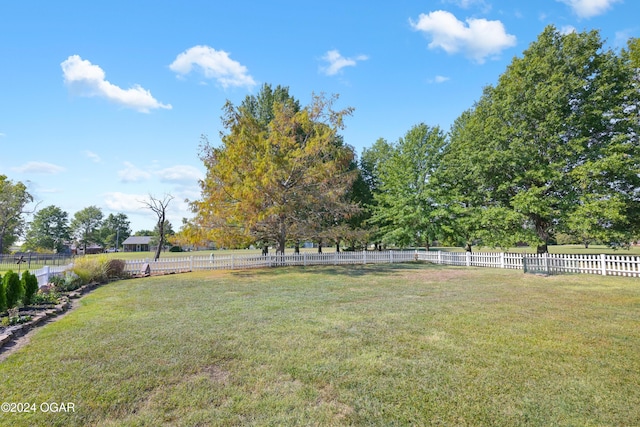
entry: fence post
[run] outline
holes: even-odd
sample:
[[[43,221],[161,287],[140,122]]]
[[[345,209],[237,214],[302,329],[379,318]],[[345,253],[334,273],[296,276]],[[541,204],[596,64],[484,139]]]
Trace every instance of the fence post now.
[[[600,254],[601,270],[602,275],[605,276],[607,275],[606,262],[606,254]]]
[[[306,268],[307,264],[307,254],[305,251],[303,254],[303,264]]]
[[[392,263],[393,263],[393,252],[391,249],[389,252],[389,262]]]
[[[500,268],[504,269],[505,267],[505,254],[506,253],[502,252],[500,254]]]
[[[48,266],[43,266],[43,273],[44,278],[43,285],[47,285],[49,283],[50,273],[50,267]]]
[[[471,253],[469,252],[465,252],[466,254],[466,266],[469,267],[471,266]]]
[[[234,256],[232,253],[231,258],[231,269],[233,270],[235,269]]]
[[[190,258],[190,266],[189,270],[192,271],[193,271],[193,256],[188,257]]]
[[[334,253],[334,265],[337,265],[338,261],[338,253],[337,249]]]
[[[363,252],[363,264],[366,265],[367,263],[366,253],[366,249],[364,249]]]
[[[442,251],[438,250],[437,255],[437,262],[438,264],[442,264]]]

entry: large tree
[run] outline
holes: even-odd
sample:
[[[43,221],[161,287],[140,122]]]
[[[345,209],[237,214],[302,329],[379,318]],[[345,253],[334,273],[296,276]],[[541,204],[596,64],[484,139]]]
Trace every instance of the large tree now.
[[[265,84],[257,96],[248,96],[238,108],[228,101],[224,108],[223,125],[226,131],[221,135],[222,146],[213,146],[205,138],[200,155],[207,169],[206,178],[201,182],[202,200],[191,203],[196,214],[194,225],[209,231],[207,237],[223,246],[239,246],[251,243],[276,243],[278,252],[283,253],[287,242],[311,237],[319,232],[317,224],[330,224],[349,214],[353,206],[344,198],[355,176],[355,171],[348,169],[354,158],[353,150],[342,142],[338,132],[343,126],[344,117],[351,114],[351,109],[336,111],[332,108],[336,97],[314,96],[308,106],[300,108],[299,102],[289,95],[288,88],[278,86],[275,90]]]
[[[51,205],[42,209],[35,213],[32,221],[29,225],[27,230],[24,248],[30,250],[37,250],[42,249],[56,252],[60,252],[68,242],[70,235],[68,213],[56,206]]]
[[[70,225],[71,233],[82,246],[85,254],[88,245],[95,244],[101,244],[102,240],[100,234],[100,228],[102,223],[103,213],[97,206],[90,206],[75,213]]]
[[[9,248],[21,235],[24,229],[25,223],[24,215],[31,212],[26,207],[33,201],[33,197],[27,190],[26,186],[21,182],[14,183],[4,175],[0,175],[0,254],[7,252]]]
[[[438,208],[431,178],[439,164],[446,141],[444,133],[437,127],[432,128],[423,123],[411,128],[397,143],[387,147],[382,142],[376,147],[387,156],[376,160],[374,169],[376,174],[371,179],[375,179],[375,184],[373,212],[370,221],[377,225],[383,242],[403,246],[424,246],[428,248],[439,232],[441,222],[438,216]]]
[[[524,53],[523,58],[515,58],[495,86],[486,88],[482,97],[465,120],[461,138],[452,139],[444,164],[449,179],[460,180],[451,184],[460,198],[457,204],[469,203],[477,231],[487,227],[494,229],[492,245],[509,246],[519,240],[537,246],[538,252],[547,252],[547,245],[558,230],[583,235],[587,227],[591,235],[612,244],[630,239],[637,226],[632,220],[638,210],[639,165],[638,138],[638,93],[632,83],[632,70],[627,60],[604,48],[598,32],[562,34],[553,27],[548,27]],[[588,221],[577,220],[595,211],[600,212]]]
[[[100,231],[101,237],[102,240],[107,247],[112,247],[117,250],[119,249],[123,241],[127,239],[131,234],[130,222],[126,214],[122,213],[116,214],[109,214],[102,223]]]

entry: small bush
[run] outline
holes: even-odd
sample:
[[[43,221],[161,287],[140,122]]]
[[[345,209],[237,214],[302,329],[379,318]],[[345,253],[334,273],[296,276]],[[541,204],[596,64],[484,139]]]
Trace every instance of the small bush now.
[[[76,274],[72,271],[67,271],[64,276],[56,276],[52,278],[50,282],[54,285],[55,290],[58,292],[67,292],[75,290],[82,286],[84,284],[81,278]]]
[[[7,308],[12,308],[18,305],[18,303],[24,295],[24,290],[19,274],[9,270],[5,275],[3,279],[4,284],[4,288],[6,296],[6,304]]]
[[[57,304],[60,296],[58,292],[53,291],[47,293],[39,292],[34,295],[32,299],[32,305],[49,304]]]
[[[124,260],[118,259],[111,259],[107,261],[105,270],[107,278],[112,279],[117,278],[121,278],[125,276],[124,271],[126,264]]]
[[[169,252],[183,252],[183,251],[182,247],[178,246],[172,246],[169,250]]]
[[[22,279],[24,290],[24,296],[23,301],[24,305],[28,305],[32,303],[33,296],[37,293],[38,289],[38,280],[36,276],[32,274],[28,271],[25,271],[22,275]]]

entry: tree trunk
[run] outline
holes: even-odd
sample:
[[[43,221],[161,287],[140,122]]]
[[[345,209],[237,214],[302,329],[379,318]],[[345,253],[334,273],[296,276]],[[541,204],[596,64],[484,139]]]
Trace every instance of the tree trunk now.
[[[296,240],[295,246],[294,249],[294,253],[296,254],[300,254],[300,246],[299,241]]]
[[[466,252],[472,252],[472,247],[471,243],[468,242],[466,243],[464,248]]]
[[[280,224],[277,242],[277,246],[276,253],[278,255],[284,255],[285,253],[286,239],[286,226],[283,219],[281,219]]]
[[[322,240],[319,240],[318,243],[318,253],[322,253]]]
[[[339,241],[336,241],[336,252],[340,252],[340,245]]]
[[[548,253],[548,244],[551,234],[549,228],[550,228],[548,222],[541,218],[536,216],[534,219],[534,223],[537,235],[543,243],[537,246],[537,254],[541,254]]]

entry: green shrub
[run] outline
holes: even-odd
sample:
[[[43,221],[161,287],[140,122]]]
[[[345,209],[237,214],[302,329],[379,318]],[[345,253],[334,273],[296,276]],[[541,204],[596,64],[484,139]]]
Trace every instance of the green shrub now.
[[[183,252],[183,250],[181,246],[172,246],[169,250],[169,252]]]
[[[54,285],[56,292],[67,292],[75,290],[82,286],[83,282],[81,278],[76,274],[72,271],[68,271],[62,276],[55,276],[50,279],[50,283]]]
[[[2,279],[2,275],[0,275],[0,312],[5,310],[7,309],[6,300],[6,295],[4,286],[4,282]]]
[[[24,296],[23,301],[24,305],[28,305],[32,303],[33,296],[37,293],[38,289],[38,280],[36,276],[32,274],[28,271],[25,271],[22,275],[22,279],[24,290]]]
[[[6,298],[6,304],[8,308],[12,308],[16,306],[21,299],[24,294],[24,289],[18,273],[9,270],[5,275],[3,279]]]
[[[42,292],[39,292],[34,295],[32,299],[32,305],[47,304],[57,304],[60,296],[59,292],[54,291],[50,291],[46,293]]]

